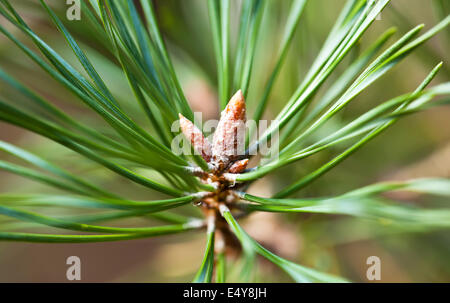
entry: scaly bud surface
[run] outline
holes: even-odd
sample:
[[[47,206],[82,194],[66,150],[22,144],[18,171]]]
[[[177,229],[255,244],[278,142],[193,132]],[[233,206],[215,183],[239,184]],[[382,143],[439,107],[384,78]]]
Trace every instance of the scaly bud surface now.
[[[245,101],[241,90],[239,90],[231,99],[224,110],[223,110],[216,130],[213,137],[212,151],[213,161],[218,164],[219,167],[226,167],[231,162],[235,160],[245,152],[245,134],[246,110]]]
[[[180,122],[180,126],[183,134],[188,139],[195,150],[202,156],[205,161],[210,162],[212,153],[211,145],[208,140],[204,137],[203,133],[189,120],[179,113]]]

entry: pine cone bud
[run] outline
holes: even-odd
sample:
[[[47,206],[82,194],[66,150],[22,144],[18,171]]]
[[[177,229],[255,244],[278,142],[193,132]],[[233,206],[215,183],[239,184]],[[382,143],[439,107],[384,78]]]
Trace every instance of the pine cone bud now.
[[[211,148],[209,141],[205,138],[203,134],[191,121],[186,118],[181,114],[179,114],[180,122],[180,126],[183,134],[190,142],[193,147],[202,157],[205,161],[210,162],[212,153]]]
[[[225,109],[222,111],[219,123],[213,137],[213,143],[212,150],[213,160],[221,166],[226,166],[232,161],[236,160],[239,156],[244,154],[245,150],[245,133],[246,113],[245,100],[240,89],[231,99]]]

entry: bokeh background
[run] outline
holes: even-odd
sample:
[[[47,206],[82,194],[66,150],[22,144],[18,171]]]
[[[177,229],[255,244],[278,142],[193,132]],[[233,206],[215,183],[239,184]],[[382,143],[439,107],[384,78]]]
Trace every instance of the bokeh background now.
[[[341,275],[355,281],[366,282],[366,259],[373,255],[380,257],[382,264],[382,282],[450,282],[450,235],[447,230],[429,233],[397,232],[377,223],[340,216],[298,214],[294,215],[254,214],[243,221],[243,227],[267,248],[282,256],[308,266]],[[82,282],[182,282],[191,280],[201,262],[205,240],[204,234],[196,232],[150,239],[98,244],[39,244],[0,242],[0,282],[66,282],[66,258],[74,255],[80,257],[82,264]],[[438,107],[402,120],[337,167],[299,193],[298,196],[318,196],[338,194],[373,182],[432,176],[450,177],[450,107]],[[202,111],[206,119],[217,118],[216,74],[213,48],[205,0],[154,0],[160,24],[187,97],[195,111]],[[270,98],[266,118],[273,118],[296,88],[312,63],[343,5],[344,0],[312,0],[307,4],[279,79]],[[448,81],[450,72],[449,59],[450,29],[446,29],[355,99],[340,118],[329,128],[338,128],[349,119],[392,97],[413,90],[441,59],[445,65],[432,84]],[[136,186],[96,166],[53,142],[0,121],[0,140],[10,142],[37,153],[90,180],[101,180],[102,185],[134,199],[158,199],[158,195]],[[4,36],[0,36],[0,63],[1,67],[81,121],[98,128],[107,127],[71,95],[27,58]],[[395,25],[398,29],[397,38],[417,24],[424,23],[428,29],[449,13],[449,2],[429,0],[393,0],[338,69],[337,74],[384,31]],[[81,21],[66,22],[112,91],[136,120],[145,125],[145,117],[131,100],[133,96],[119,67],[104,57],[111,57],[82,17]],[[263,27],[258,43],[253,76],[248,98],[249,106],[259,97],[272,65],[291,1],[272,1],[263,19]],[[35,31],[70,62],[79,67],[74,55],[36,0],[15,0],[11,1]],[[282,186],[291,183],[331,157],[337,151],[329,150],[280,171],[278,175],[259,180],[250,191],[262,196],[269,196]],[[55,192],[52,188],[0,171],[0,193]],[[261,259],[257,279],[262,282],[282,282],[290,280],[271,264]],[[146,225],[159,223],[140,218],[108,223],[116,226]],[[0,95],[21,103],[20,97],[4,83],[0,83]],[[403,193],[394,197],[409,203],[431,203],[421,197]],[[232,25],[237,27],[239,13],[236,9],[239,0],[232,0]],[[66,1],[48,1],[63,17]],[[199,216],[198,210],[189,205],[177,211]],[[0,23],[21,37],[4,19],[0,16]],[[336,77],[332,77],[321,90],[321,95]],[[0,158],[15,161],[7,155],[0,153]],[[444,9],[437,5],[444,2]]]

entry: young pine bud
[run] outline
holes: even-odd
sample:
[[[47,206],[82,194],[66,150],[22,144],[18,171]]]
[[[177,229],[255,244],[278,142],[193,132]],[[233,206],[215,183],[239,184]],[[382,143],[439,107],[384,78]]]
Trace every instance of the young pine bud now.
[[[248,159],[244,159],[242,160],[236,161],[236,162],[232,164],[228,171],[231,173],[236,174],[242,172],[247,166],[249,161]]]
[[[219,166],[226,166],[232,161],[236,160],[239,156],[244,154],[245,150],[245,133],[246,113],[245,100],[240,89],[231,99],[226,107],[222,112],[218,125],[213,137],[212,155],[215,163],[219,164]]]
[[[211,148],[209,141],[205,138],[203,134],[191,121],[186,118],[181,114],[179,114],[180,121],[180,125],[183,135],[189,140],[195,151],[199,153],[206,162],[210,162],[212,153]]]

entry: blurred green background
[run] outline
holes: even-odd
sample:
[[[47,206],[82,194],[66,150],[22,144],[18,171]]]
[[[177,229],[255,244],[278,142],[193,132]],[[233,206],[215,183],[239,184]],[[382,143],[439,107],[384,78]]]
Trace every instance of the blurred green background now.
[[[446,230],[427,234],[393,231],[381,224],[340,216],[299,214],[283,215],[262,213],[253,215],[243,221],[243,226],[252,236],[277,254],[305,265],[344,276],[354,281],[366,282],[367,258],[374,255],[380,257],[382,264],[381,282],[450,282],[450,234]],[[39,244],[0,242],[0,282],[66,282],[66,257],[79,256],[82,263],[82,282],[182,282],[191,280],[202,260],[205,237],[203,233],[189,233],[157,238],[111,243],[75,244]],[[431,176],[450,177],[450,107],[438,107],[404,119],[324,176],[300,192],[297,196],[320,196],[338,194],[376,181],[406,179]],[[217,118],[216,72],[206,0],[159,0],[155,2],[160,24],[187,97],[195,111],[203,111],[205,119]],[[344,0],[312,0],[307,3],[287,59],[270,99],[265,119],[272,119],[293,93],[313,61],[344,3]],[[432,84],[450,80],[449,54],[450,32],[447,28],[355,99],[339,119],[327,127],[335,128],[386,100],[414,89],[438,61],[444,61],[444,67]],[[85,160],[49,140],[0,122],[0,140],[15,143],[86,177],[133,199],[158,199],[158,195],[136,186]],[[43,95],[81,121],[98,128],[107,127],[58,84],[22,54],[4,36],[0,36],[0,64],[3,69]],[[449,13],[449,2],[428,0],[393,0],[362,38],[356,50],[350,53],[334,75],[339,75],[351,61],[383,32],[394,25],[398,28],[396,39],[417,24],[425,23],[425,31]],[[146,127],[145,116],[131,99],[134,98],[119,67],[105,58],[110,56],[82,16],[82,20],[66,22],[92,60],[104,80],[132,116]],[[274,57],[291,1],[272,1],[265,15],[257,47],[254,70],[247,101],[252,112],[252,102],[261,96],[264,84],[274,63]],[[79,67],[73,54],[38,3],[31,0],[12,1],[33,29],[70,62]],[[328,150],[282,170],[277,176],[264,178],[253,185],[250,192],[263,196],[268,196],[315,168],[335,154],[336,150]],[[0,192],[55,192],[52,188],[0,171]],[[266,282],[291,281],[271,264],[261,259],[257,281]],[[409,203],[443,203],[403,193],[394,197]],[[0,95],[19,102],[25,101],[4,83],[0,83]],[[109,223],[122,226],[158,224],[141,218]],[[240,2],[236,0],[232,2],[232,23],[235,36],[239,15],[236,8]],[[189,205],[178,211],[199,216],[196,209]],[[320,91],[322,95],[337,77],[331,77]],[[63,17],[65,6],[62,0],[56,7]],[[0,158],[15,161],[4,154],[0,154]],[[10,28],[1,17],[0,23]],[[444,9],[440,7],[436,3],[444,3]],[[153,172],[141,171],[154,176]]]

